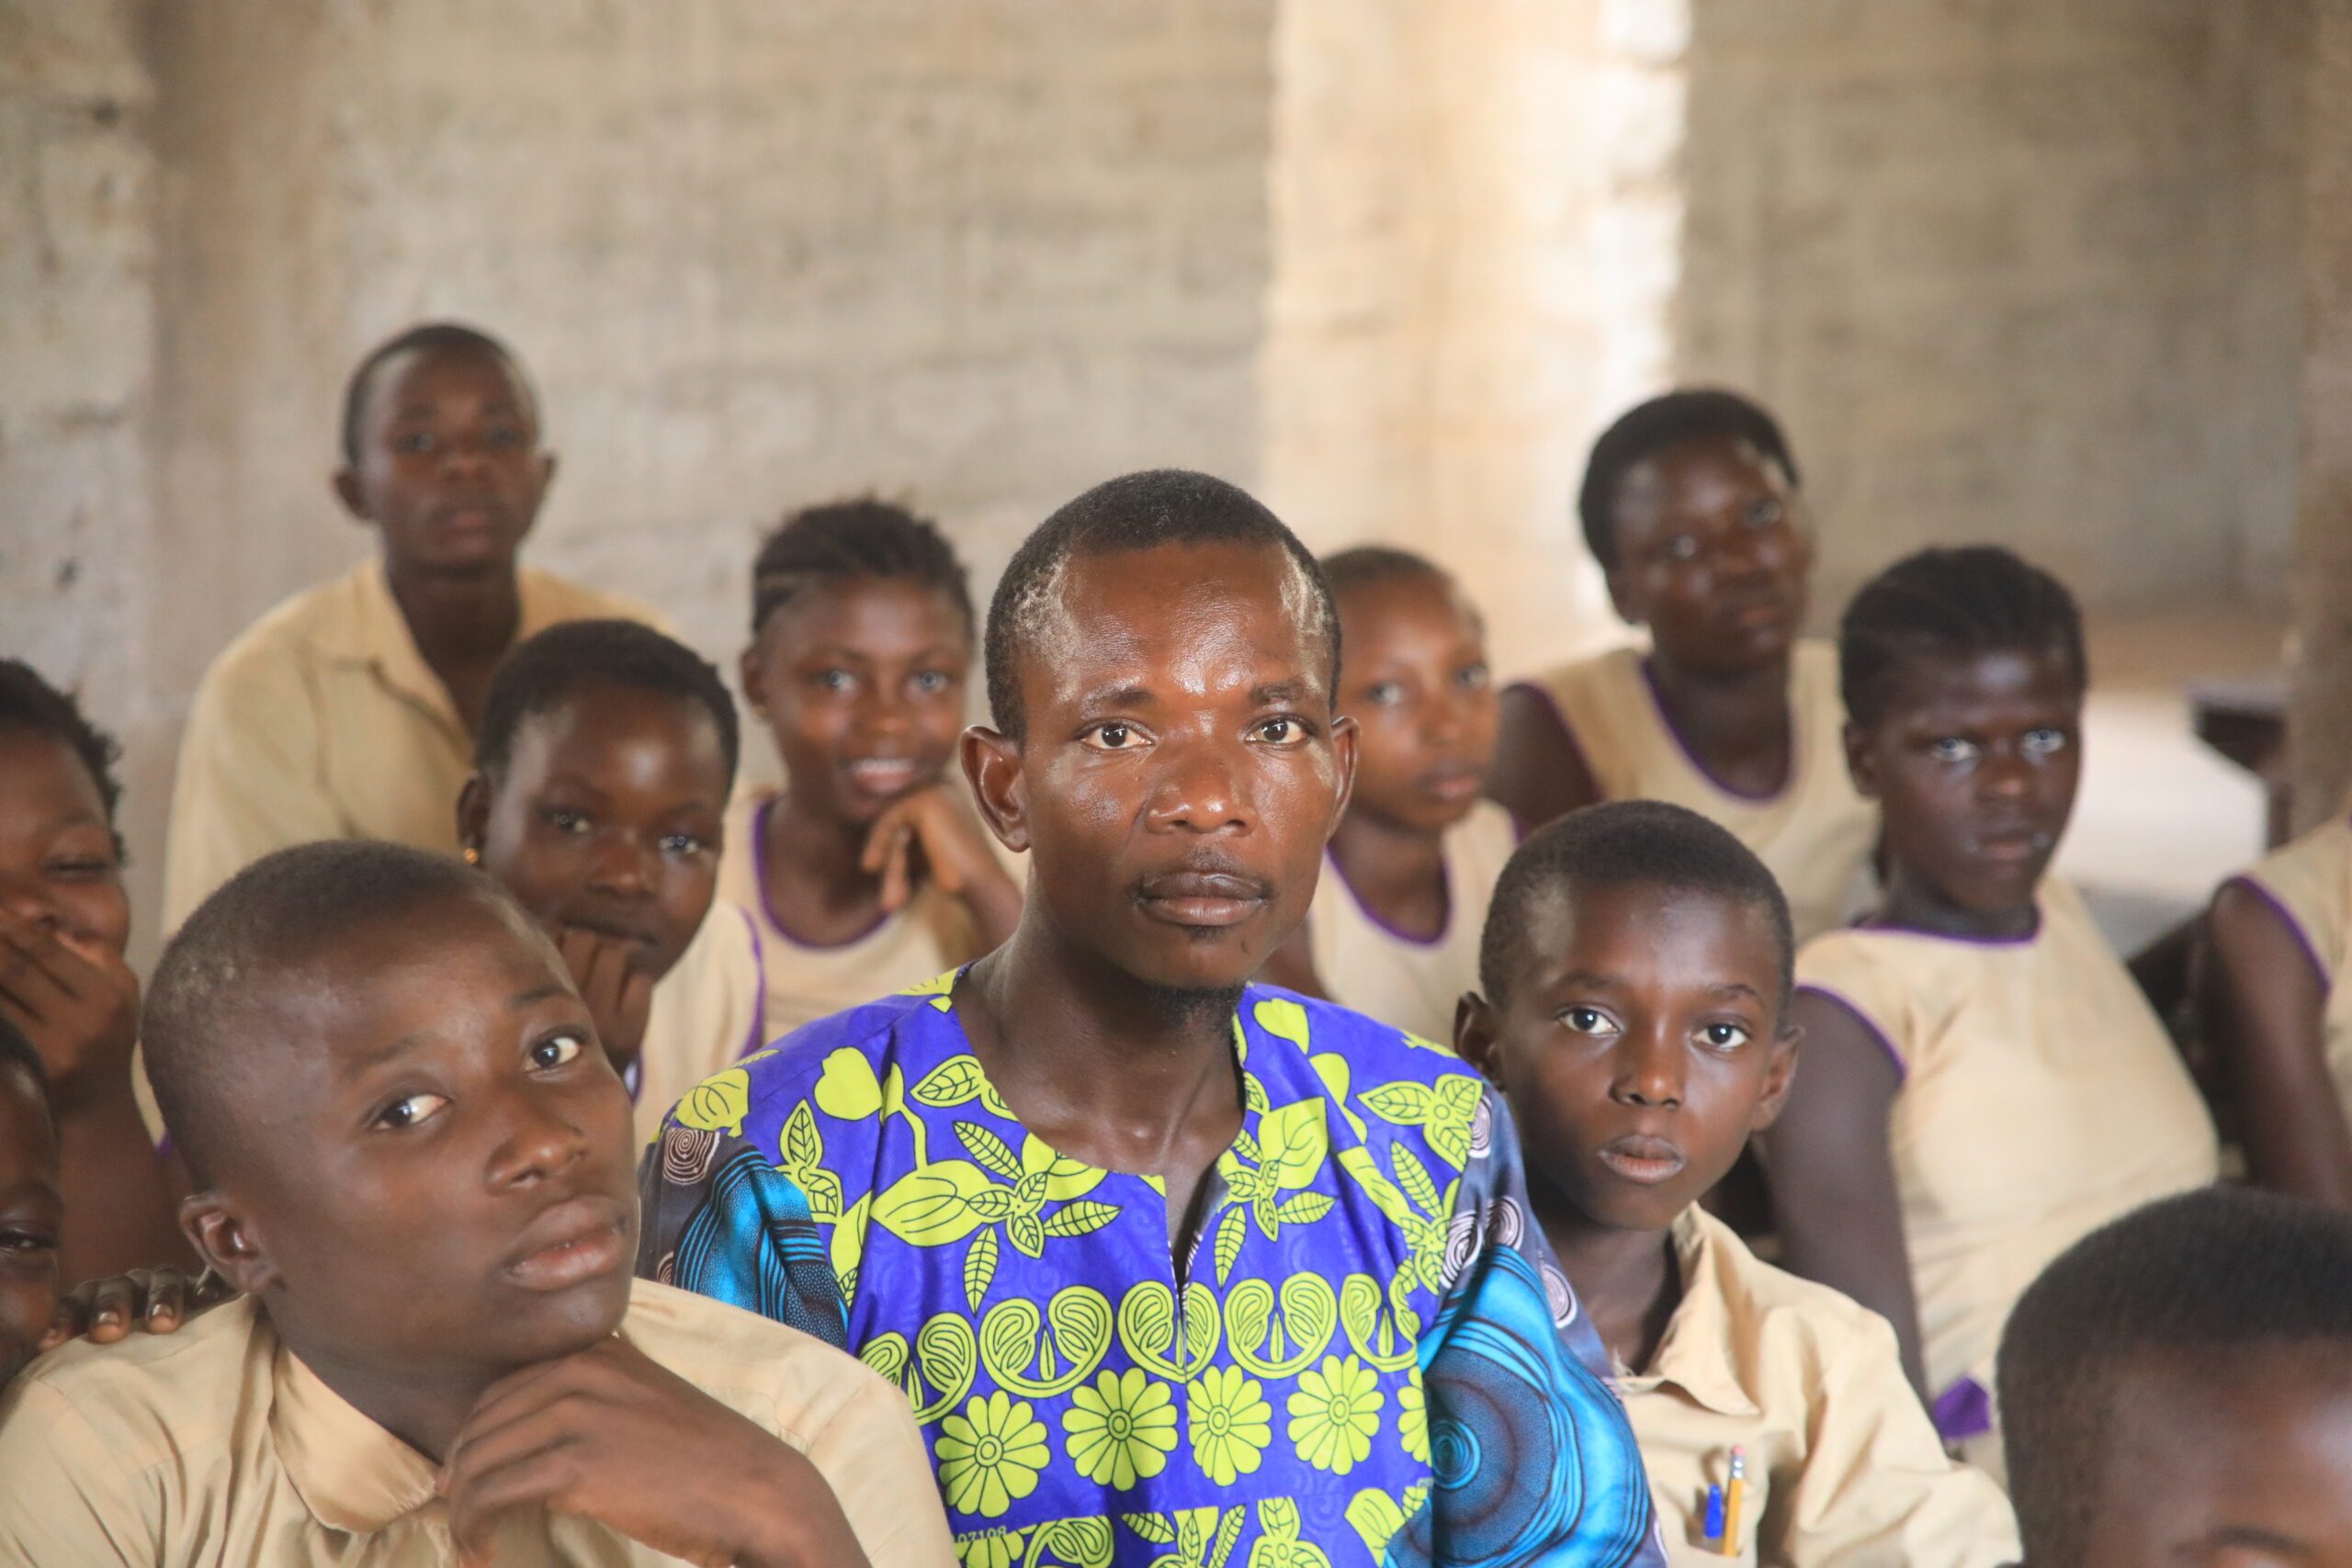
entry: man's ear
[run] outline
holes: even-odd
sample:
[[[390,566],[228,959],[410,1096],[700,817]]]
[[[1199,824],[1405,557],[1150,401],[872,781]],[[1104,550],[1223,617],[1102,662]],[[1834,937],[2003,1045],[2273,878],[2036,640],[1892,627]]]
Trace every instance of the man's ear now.
[[[218,1190],[199,1190],[182,1200],[177,1216],[180,1228],[203,1261],[239,1292],[258,1296],[278,1281],[278,1276],[257,1234]]]
[[[1750,1133],[1762,1133],[1775,1122],[1783,1111],[1792,1089],[1798,1065],[1803,1031],[1795,1022],[1784,1021],[1771,1042],[1764,1085],[1751,1117]]]
[[[1849,719],[1844,724],[1841,733],[1846,761],[1850,778],[1858,793],[1866,798],[1876,799],[1880,793],[1880,782],[1874,759],[1870,755],[1867,732]]]
[[[1023,853],[1033,847],[1026,810],[1025,784],[1021,767],[1021,742],[985,726],[967,727],[959,741],[959,759],[980,813],[996,837],[1009,850]]]
[[[348,466],[337,467],[332,477],[332,486],[342,505],[352,517],[364,522],[372,521],[356,469]]]
[[[1336,805],[1326,837],[1327,844],[1344,819],[1351,799],[1360,753],[1360,728],[1352,716],[1337,716],[1333,723],[1331,735],[1339,787]]]
[[[460,849],[473,852],[470,857],[479,864],[479,854],[485,841],[491,794],[489,783],[481,773],[476,772],[469,776],[458,799],[456,811],[458,838]]]
[[[1476,991],[1465,991],[1457,1000],[1453,1035],[1456,1053],[1487,1078],[1499,1086],[1500,1065],[1498,1032],[1492,1006]]]

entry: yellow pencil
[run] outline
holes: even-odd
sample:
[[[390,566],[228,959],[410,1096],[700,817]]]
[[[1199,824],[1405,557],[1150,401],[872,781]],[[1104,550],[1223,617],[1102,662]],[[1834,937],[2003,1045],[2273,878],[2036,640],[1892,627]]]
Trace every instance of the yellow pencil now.
[[[1740,1551],[1740,1526],[1746,1472],[1744,1449],[1736,1445],[1731,1450],[1728,1479],[1725,1490],[1722,1555],[1737,1556]]]

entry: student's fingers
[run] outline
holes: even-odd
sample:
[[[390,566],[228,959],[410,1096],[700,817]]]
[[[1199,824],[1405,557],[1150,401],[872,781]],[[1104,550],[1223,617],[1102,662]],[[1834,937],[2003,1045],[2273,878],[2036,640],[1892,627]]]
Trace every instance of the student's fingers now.
[[[58,950],[54,937],[19,920],[13,927],[0,926],[0,993],[11,998],[35,1017],[52,1018],[71,1010],[74,998],[42,960]]]
[[[70,946],[56,929],[17,919],[12,926],[0,927],[0,941],[26,967],[28,972],[69,999],[78,999],[85,991],[100,988],[98,971]]]
[[[861,869],[870,874],[882,873],[891,856],[910,829],[910,800],[901,800],[885,810],[872,825],[861,853]]]
[[[910,863],[913,841],[912,828],[902,826],[890,839],[881,870],[880,906],[886,912],[894,913],[905,907],[911,896],[912,882]]]
[[[580,1481],[582,1468],[573,1451],[579,1435],[534,1426],[516,1434],[512,1444],[498,1449],[480,1448],[469,1460],[455,1455],[440,1483],[448,1509],[449,1529],[463,1562],[488,1562],[499,1516],[520,1507],[536,1506],[565,1512],[580,1512],[569,1504]]]
[[[119,1341],[130,1332],[145,1292],[144,1270],[141,1270],[81,1283],[61,1296],[51,1332],[62,1323],[68,1330],[65,1337],[85,1337],[98,1344]]]
[[[166,1333],[174,1331],[189,1314],[191,1302],[191,1280],[175,1268],[137,1271],[145,1276],[143,1296],[139,1320],[149,1332]]]

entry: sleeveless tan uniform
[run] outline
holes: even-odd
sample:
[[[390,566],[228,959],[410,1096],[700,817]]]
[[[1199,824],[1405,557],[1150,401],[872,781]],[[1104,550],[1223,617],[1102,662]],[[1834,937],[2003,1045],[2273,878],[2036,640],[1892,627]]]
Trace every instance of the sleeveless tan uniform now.
[[[1791,668],[1792,748],[1790,778],[1781,792],[1758,798],[1732,791],[1703,770],[1668,723],[1638,649],[1619,649],[1549,671],[1529,683],[1551,701],[1605,799],[1649,798],[1684,806],[1722,825],[1759,856],[1782,885],[1800,942],[1835,926],[1861,903],[1879,821],[1876,807],[1855,792],[1845,766],[1836,650],[1826,642],[1805,641],[1794,649]]]

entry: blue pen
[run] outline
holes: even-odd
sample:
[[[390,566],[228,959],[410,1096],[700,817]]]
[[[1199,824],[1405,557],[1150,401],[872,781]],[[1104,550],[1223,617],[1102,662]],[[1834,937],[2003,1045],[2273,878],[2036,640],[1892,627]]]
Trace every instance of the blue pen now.
[[[1708,1489],[1703,1525],[1703,1539],[1710,1542],[1719,1540],[1723,1535],[1725,1522],[1724,1510],[1725,1502],[1723,1489],[1720,1485],[1711,1484]]]

